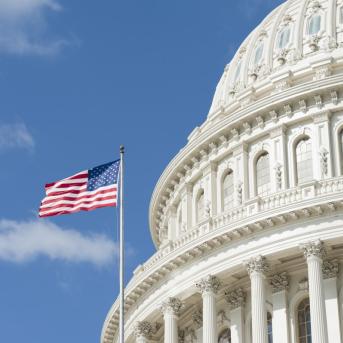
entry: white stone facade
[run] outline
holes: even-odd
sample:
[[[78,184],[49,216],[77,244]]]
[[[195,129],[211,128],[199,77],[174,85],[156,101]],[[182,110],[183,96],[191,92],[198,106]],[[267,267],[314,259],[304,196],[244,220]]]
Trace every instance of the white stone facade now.
[[[169,164],[157,184],[150,204],[150,229],[157,251],[147,262],[137,268],[126,289],[126,342],[205,343],[265,343],[273,341],[279,343],[342,343],[343,314],[343,162],[343,0],[288,0],[272,12],[245,40],[230,64],[226,67],[217,88],[207,120],[190,135],[188,143]],[[110,309],[103,328],[101,343],[116,343],[118,339],[118,300]]]

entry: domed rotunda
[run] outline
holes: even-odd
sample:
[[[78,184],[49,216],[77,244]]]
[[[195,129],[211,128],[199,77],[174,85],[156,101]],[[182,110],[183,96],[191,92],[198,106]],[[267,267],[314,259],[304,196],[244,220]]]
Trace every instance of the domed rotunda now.
[[[150,229],[157,251],[150,259],[136,269],[125,291],[125,341],[141,343],[155,342],[176,343],[342,343],[343,315],[343,125],[343,0],[288,0],[276,9],[249,35],[225,69],[217,87],[207,120],[192,132],[186,145],[169,164],[158,181],[150,205]],[[103,327],[101,343],[118,343],[119,304],[118,299],[109,311]]]

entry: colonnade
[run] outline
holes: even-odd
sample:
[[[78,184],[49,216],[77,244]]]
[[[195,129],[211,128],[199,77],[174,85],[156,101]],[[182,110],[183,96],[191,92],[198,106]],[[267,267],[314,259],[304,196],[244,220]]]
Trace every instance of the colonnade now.
[[[243,263],[250,277],[251,289],[252,343],[268,343],[266,296],[266,282],[267,276],[273,292],[273,336],[277,338],[277,343],[290,343],[290,337],[287,310],[287,291],[289,284],[288,277],[286,272],[268,276],[270,269],[267,259],[262,256],[256,256]],[[338,333],[328,332],[327,315],[326,311],[323,269],[323,263],[326,255],[323,243],[319,240],[300,245],[306,259],[308,268],[308,286],[310,303],[311,323],[312,343],[331,343],[336,341],[340,335],[339,328]],[[196,287],[202,296],[202,331],[203,343],[218,343],[216,296],[222,284],[217,276],[209,275],[196,283]],[[230,310],[231,343],[244,343],[245,327],[244,312],[246,294],[242,288],[237,288],[232,290],[227,290],[224,294]],[[169,298],[161,305],[161,310],[164,320],[164,343],[178,343],[178,320],[180,312],[184,305],[179,298]],[[157,328],[153,328],[149,322],[138,322],[135,331],[137,343],[146,343]],[[338,269],[338,263],[336,269],[331,266],[326,268],[329,273],[329,277],[336,276]],[[331,320],[339,320],[337,317]]]

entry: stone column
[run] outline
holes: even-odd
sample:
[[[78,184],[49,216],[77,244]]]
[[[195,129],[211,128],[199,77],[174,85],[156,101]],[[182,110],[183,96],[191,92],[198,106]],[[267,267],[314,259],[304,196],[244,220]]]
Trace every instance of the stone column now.
[[[250,276],[251,282],[251,299],[252,321],[252,343],[268,343],[267,328],[267,313],[266,306],[265,283],[265,274],[269,269],[268,265],[264,256],[258,256],[251,259],[245,263],[248,272]]]
[[[246,295],[242,288],[238,288],[232,291],[226,291],[225,294],[226,301],[228,302],[230,310],[231,330],[231,343],[244,343],[244,311],[245,301]]]
[[[287,273],[283,271],[283,273],[273,275],[270,280],[270,284],[272,289],[273,295],[273,324],[272,322],[273,337],[276,337],[278,343],[289,343],[289,328],[288,324],[287,293],[288,288],[289,284]]]
[[[139,321],[141,322],[136,322],[134,329],[134,333],[136,338],[136,343],[148,343],[152,335],[156,333],[159,327],[159,324],[155,323],[153,324],[147,321]]]
[[[216,299],[216,295],[220,287],[220,282],[218,278],[214,276],[210,275],[196,283],[196,286],[202,294],[203,302],[203,343],[217,343],[218,339],[217,328],[217,320]]]
[[[325,302],[327,322],[328,338],[328,343],[334,343],[338,341],[341,336],[341,332],[339,314],[339,305],[337,287],[337,276],[339,269],[337,260],[333,260],[329,261],[324,261],[323,266],[324,290]]]
[[[161,310],[163,314],[164,320],[164,343],[178,343],[178,327],[177,323],[179,314],[183,306],[182,302],[177,298],[170,297],[166,301],[162,303]]]
[[[307,260],[308,270],[309,290],[311,321],[312,343],[328,343],[327,326],[324,296],[323,278],[322,265],[325,254],[324,245],[319,239],[318,241],[304,244],[301,247]]]

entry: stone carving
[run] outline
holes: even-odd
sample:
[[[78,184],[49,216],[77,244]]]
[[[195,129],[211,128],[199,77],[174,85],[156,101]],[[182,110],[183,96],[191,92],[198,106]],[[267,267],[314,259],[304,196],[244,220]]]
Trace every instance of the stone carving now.
[[[261,116],[257,116],[256,119],[257,123],[260,128],[263,128],[264,126],[264,121],[262,117]]]
[[[285,272],[277,274],[276,274],[272,276],[270,280],[270,284],[272,288],[273,293],[276,293],[282,291],[287,290],[289,286],[289,282],[287,273]]]
[[[163,302],[160,309],[163,314],[163,315],[168,314],[179,315],[180,311],[183,309],[184,305],[181,301],[180,299],[174,297],[170,297],[164,302]]]
[[[287,56],[289,52],[289,49],[281,49],[278,53],[276,58],[278,63],[280,66],[286,63],[287,60]]]
[[[230,291],[229,290],[225,291],[225,298],[231,310],[235,309],[239,307],[243,307],[245,304],[246,295],[242,288],[237,288],[237,289]]]
[[[224,310],[222,310],[218,312],[217,317],[217,323],[222,326],[226,322],[228,322],[228,319]]]
[[[178,342],[180,343],[184,343],[185,341],[185,330],[179,329],[178,332]]]
[[[146,338],[149,338],[157,332],[161,326],[161,324],[159,323],[151,323],[147,321],[139,321],[141,322],[137,322],[134,327],[134,333],[136,337],[138,337],[142,336]]]
[[[264,256],[259,255],[259,256],[252,258],[249,260],[244,262],[244,264],[249,274],[251,275],[255,273],[261,273],[263,274],[269,271],[269,269],[270,269],[266,259]]]
[[[208,275],[208,276],[202,279],[198,282],[195,285],[202,294],[205,293],[210,292],[217,293],[221,285],[221,283],[219,279],[215,276],[211,275]]]
[[[242,181],[238,181],[236,185],[236,187],[237,201],[238,205],[242,205],[243,186],[243,182]]]
[[[313,241],[300,245],[300,247],[302,250],[304,254],[305,258],[316,257],[323,259],[326,255],[326,254],[323,242],[320,240],[316,240],[318,241]]]
[[[269,113],[273,122],[276,123],[278,120],[278,113],[274,110],[270,111]]]
[[[246,134],[250,134],[251,132],[251,126],[248,122],[244,122],[243,124],[244,130]]]
[[[168,240],[168,229],[165,227],[161,227],[159,231],[159,238],[160,242],[162,242],[166,240],[167,238]]]
[[[300,280],[298,285],[298,289],[301,291],[308,291],[309,287],[308,280],[309,279],[305,278],[301,280]]]
[[[316,105],[319,107],[317,108],[322,108],[323,106],[323,101],[321,95],[315,95],[314,97]]]
[[[333,90],[330,92],[330,94],[332,103],[335,105],[337,105],[338,101],[338,95],[337,91]]]
[[[291,117],[293,115],[293,111],[291,105],[289,104],[285,105],[284,108],[285,114],[289,117]]]
[[[339,265],[337,260],[330,260],[332,261],[325,260],[327,261],[323,261],[322,272],[323,270],[323,278],[326,279],[332,278],[336,277],[339,271]]]
[[[315,73],[314,80],[319,80],[324,79],[329,76],[331,75],[331,70],[329,66],[322,66],[315,69]]]
[[[320,158],[321,176],[323,179],[328,173],[328,151],[323,147],[321,147],[319,152]]]
[[[307,110],[307,105],[305,100],[300,100],[299,103],[300,110],[303,112],[306,112]]]
[[[282,165],[280,163],[276,163],[275,168],[274,166],[275,174],[276,183],[277,191],[278,191],[282,189]]]
[[[193,323],[196,329],[198,329],[202,327],[203,323],[203,318],[202,311],[199,309],[192,314],[192,317]]]
[[[308,42],[310,50],[313,52],[315,52],[317,49],[318,51],[320,38],[318,35],[314,35],[309,38],[309,42]]]

